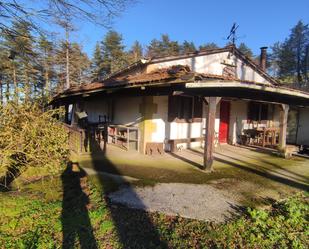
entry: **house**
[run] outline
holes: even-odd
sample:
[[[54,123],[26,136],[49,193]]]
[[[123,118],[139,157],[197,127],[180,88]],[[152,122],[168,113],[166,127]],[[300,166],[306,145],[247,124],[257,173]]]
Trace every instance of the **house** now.
[[[214,146],[219,143],[242,144],[251,144],[276,148],[285,154],[286,148],[287,122],[290,105],[296,106],[309,106],[309,93],[284,87],[265,72],[266,62],[266,47],[261,48],[260,65],[256,65],[253,61],[245,56],[232,44],[224,48],[201,51],[182,55],[153,58],[139,61],[110,76],[101,82],[94,82],[86,85],[74,86],[55,96],[52,102],[54,106],[65,105],[67,110],[66,121],[73,127],[78,125],[83,126],[82,117],[87,117],[87,123],[99,129],[104,130],[106,134],[103,138],[107,143],[114,143],[129,149],[137,149],[142,153],[148,154],[166,151],[175,151],[187,148],[204,147],[204,167],[211,170]]]

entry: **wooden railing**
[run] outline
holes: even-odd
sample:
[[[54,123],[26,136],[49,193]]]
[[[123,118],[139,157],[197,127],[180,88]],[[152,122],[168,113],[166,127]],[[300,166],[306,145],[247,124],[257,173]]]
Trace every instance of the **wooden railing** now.
[[[66,129],[68,133],[68,137],[69,149],[74,152],[78,154],[88,154],[90,153],[103,151],[104,149],[105,144],[104,139],[105,136],[103,135],[104,129],[101,129],[94,126],[89,126],[88,129],[83,129],[76,127],[70,126],[66,124],[64,124],[64,128]]]
[[[78,154],[85,152],[84,144],[85,136],[86,131],[77,127],[73,127],[66,124],[64,124],[64,127],[68,133],[68,137],[69,149],[74,152]]]

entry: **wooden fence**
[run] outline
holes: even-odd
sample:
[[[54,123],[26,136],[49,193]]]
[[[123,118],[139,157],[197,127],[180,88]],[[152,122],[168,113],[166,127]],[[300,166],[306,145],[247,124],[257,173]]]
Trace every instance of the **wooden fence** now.
[[[96,127],[91,127],[91,126],[87,129],[82,129],[77,127],[73,127],[66,124],[64,124],[64,128],[66,129],[68,133],[68,137],[69,149],[77,154],[87,154],[96,152],[100,152],[104,151],[105,144],[104,139],[104,129],[99,129]]]

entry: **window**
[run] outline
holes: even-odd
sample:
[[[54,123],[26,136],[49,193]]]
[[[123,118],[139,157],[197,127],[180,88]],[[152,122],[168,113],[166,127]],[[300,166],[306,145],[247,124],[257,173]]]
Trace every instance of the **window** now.
[[[261,103],[255,102],[250,102],[248,106],[248,121],[250,122],[255,121],[268,120],[268,104]]]
[[[184,96],[169,96],[168,111],[168,118],[169,122],[201,122],[202,114],[202,109],[203,103],[201,98],[194,96],[196,97]]]

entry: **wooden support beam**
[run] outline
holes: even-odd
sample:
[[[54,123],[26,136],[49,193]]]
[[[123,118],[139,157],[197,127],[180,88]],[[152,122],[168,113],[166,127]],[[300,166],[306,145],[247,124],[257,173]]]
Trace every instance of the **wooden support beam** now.
[[[288,115],[289,109],[289,105],[285,104],[281,104],[280,107],[281,107],[280,114],[280,126],[279,143],[279,148],[281,152],[282,152],[285,157],[286,155],[286,145],[287,127]]]
[[[206,103],[207,101],[208,105],[208,110],[206,120],[206,128],[204,146],[204,157],[203,168],[207,171],[212,171],[213,159],[214,159],[213,155],[214,149],[215,131],[215,127],[216,109],[217,105],[220,101],[222,97],[204,97]]]

